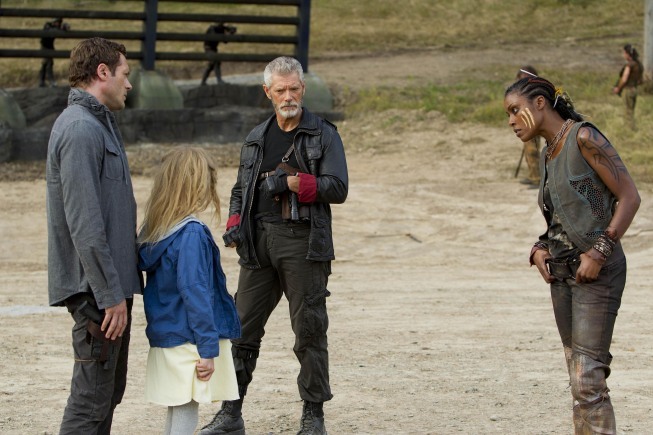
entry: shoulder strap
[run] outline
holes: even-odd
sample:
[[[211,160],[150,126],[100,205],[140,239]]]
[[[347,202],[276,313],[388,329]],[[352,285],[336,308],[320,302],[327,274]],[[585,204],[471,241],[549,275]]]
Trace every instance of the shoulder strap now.
[[[285,154],[282,158],[282,163],[287,163],[289,160],[290,156],[294,151],[294,141],[293,143],[289,148]]]

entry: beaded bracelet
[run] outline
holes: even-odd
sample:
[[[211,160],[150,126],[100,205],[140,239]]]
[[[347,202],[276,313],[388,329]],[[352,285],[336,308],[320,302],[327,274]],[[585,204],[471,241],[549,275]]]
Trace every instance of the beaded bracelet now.
[[[607,259],[611,254],[616,243],[609,237],[605,234],[601,234],[595,241],[593,248],[600,253]]]

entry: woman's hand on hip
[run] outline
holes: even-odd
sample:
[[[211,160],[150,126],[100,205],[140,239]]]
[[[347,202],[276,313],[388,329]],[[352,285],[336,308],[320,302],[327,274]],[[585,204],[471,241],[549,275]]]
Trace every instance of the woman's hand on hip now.
[[[547,250],[542,249],[536,250],[533,255],[533,264],[535,264],[539,271],[545,282],[550,283],[556,279],[549,272],[548,268],[546,264],[546,260],[551,257],[550,253]]]
[[[582,253],[580,256],[580,260],[581,262],[576,274],[576,282],[581,283],[587,283],[595,281],[597,279],[603,264],[605,260],[601,261],[594,258],[587,253]]]

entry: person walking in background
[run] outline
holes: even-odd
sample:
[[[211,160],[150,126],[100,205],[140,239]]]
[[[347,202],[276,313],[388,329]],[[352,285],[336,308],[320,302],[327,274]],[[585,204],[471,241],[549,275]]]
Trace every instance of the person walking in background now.
[[[52,57],[45,57],[44,56],[39,74],[39,87],[46,87],[46,78],[51,87],[56,86],[56,81],[54,75],[53,66],[54,62]],[[64,23],[62,18],[56,18],[53,20],[48,22],[44,25],[43,30],[49,33],[53,33],[58,30],[68,31],[70,27],[68,23]],[[41,50],[55,50],[54,43],[55,39],[54,36],[43,36],[40,41]]]
[[[218,84],[224,83],[221,72],[221,62],[217,59],[209,59],[207,66],[203,74],[201,85],[205,85],[211,71],[215,71],[216,79]],[[222,22],[218,22],[209,26],[206,31],[206,35],[213,35],[236,34],[237,28],[233,26],[229,26]],[[206,40],[204,43],[204,52],[210,55],[217,54],[218,50],[218,41],[212,40]]]
[[[141,292],[142,279],[137,269],[136,244],[136,207],[126,154],[114,113],[124,108],[127,94],[132,87],[128,79],[129,71],[124,45],[101,38],[92,38],[80,42],[71,52],[69,74],[70,90],[67,107],[54,123],[48,145],[46,167],[47,192],[46,199],[48,238],[48,273],[49,305],[66,306],[74,321],[72,332],[74,363],[70,392],[60,429],[60,434],[108,434],[111,430],[114,409],[121,401],[125,390],[133,294]]]
[[[540,180],[539,160],[540,158],[540,137],[536,136],[531,140],[523,143],[523,149],[522,153],[526,160],[528,171],[528,176],[520,181],[520,183],[525,184],[534,189],[539,186]],[[517,80],[527,77],[537,76],[538,72],[532,65],[526,65],[521,67],[516,76],[516,80]],[[518,174],[519,167],[517,171]]]
[[[233,341],[233,355],[237,374],[240,398],[234,401],[225,401],[213,420],[200,431],[200,435],[223,434],[244,434],[242,405],[256,365],[267,320],[283,296],[288,299],[292,329],[295,335],[294,352],[301,366],[297,380],[300,396],[304,403],[299,434],[326,434],[322,403],[331,399],[327,342],[328,319],[326,299],[330,294],[326,287],[334,254],[330,204],[344,203],[348,192],[348,173],[343,143],[334,125],[310,112],[302,106],[305,87],[303,68],[297,60],[289,57],[278,57],[265,67],[263,88],[274,108],[275,114],[251,131],[241,149],[240,167],[231,195],[227,230],[223,237],[226,247],[236,247],[241,267],[235,304],[242,324],[242,338]]]
[[[639,55],[636,49],[630,44],[626,44],[623,48],[622,53],[626,63],[621,70],[617,82],[613,88],[613,93],[620,96],[623,94],[623,98],[625,106],[625,119],[626,123],[632,130],[636,130],[636,125],[634,112],[637,98],[637,87],[642,83],[643,75],[643,67],[639,59]]]
[[[535,265],[545,282],[549,283],[555,317],[565,354],[573,399],[573,421],[576,434],[616,434],[616,422],[606,380],[610,373],[612,335],[626,280],[626,259],[620,242],[639,208],[640,198],[636,187],[619,155],[604,135],[593,125],[587,122],[576,112],[569,96],[546,79],[539,77],[529,77],[518,80],[505,91],[504,103],[509,125],[524,143],[540,135],[547,140],[540,167],[544,178],[540,184],[538,202],[548,227],[531,249],[530,264]]]
[[[237,400],[239,395],[229,339],[240,337],[240,325],[235,305],[226,288],[226,279],[220,263],[220,254],[209,229],[196,215],[211,206],[219,219],[220,203],[217,191],[217,170],[205,152],[201,148],[178,147],[165,156],[155,178],[139,237],[139,268],[147,272],[147,284],[143,292],[145,314],[147,321],[146,334],[150,344],[147,362],[145,396],[148,401],[169,407],[163,434],[194,434],[198,421],[198,404],[222,400]]]

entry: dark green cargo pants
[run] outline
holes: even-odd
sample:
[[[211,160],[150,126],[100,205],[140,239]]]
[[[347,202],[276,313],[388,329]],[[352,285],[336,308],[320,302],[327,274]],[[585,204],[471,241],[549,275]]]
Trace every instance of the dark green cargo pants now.
[[[87,293],[79,293],[64,300],[65,304],[75,322],[72,332],[72,340],[75,360],[73,370],[70,392],[60,428],[60,434],[110,434],[114,410],[121,401],[126,387],[128,356],[132,318],[131,314],[133,298],[127,299],[128,321],[119,346],[111,347],[106,361],[102,361],[102,349],[104,341],[89,337],[87,328],[88,318],[77,310],[85,301],[97,310],[96,303],[92,295]]]
[[[260,269],[241,268],[235,300],[242,327],[242,338],[233,341],[233,354],[241,395],[245,394],[247,386],[251,382],[267,321],[283,295],[288,299],[291,324],[295,337],[294,352],[301,366],[297,381],[300,395],[303,400],[322,403],[332,398],[329,382],[327,341],[328,318],[326,306],[327,283],[330,272],[330,262],[316,262],[306,260],[310,227],[309,223],[292,223],[274,224],[258,222],[256,226],[255,247]]]

